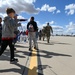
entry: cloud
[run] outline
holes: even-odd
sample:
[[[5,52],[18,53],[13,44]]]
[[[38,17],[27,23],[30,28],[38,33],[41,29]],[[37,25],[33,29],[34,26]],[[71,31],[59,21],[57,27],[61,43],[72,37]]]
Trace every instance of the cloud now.
[[[59,11],[58,9],[56,13],[61,13],[60,9]]]
[[[0,17],[3,19],[6,15],[7,17],[7,14],[3,13],[4,14],[0,13]]]
[[[26,19],[22,16],[20,15],[16,18],[21,19]]]
[[[0,11],[1,13],[5,13],[6,8],[11,7],[15,9],[17,13],[26,12],[26,13],[35,14],[39,13],[39,9],[37,7],[36,9],[33,3],[37,1],[35,0],[0,0]]]
[[[50,6],[46,4],[41,7],[41,11],[47,11],[48,10]]]
[[[15,13],[19,13],[17,14],[24,12],[30,14],[37,14],[42,11],[46,11],[51,12],[54,14],[56,11],[57,10],[59,14],[60,10],[59,12],[56,7],[56,6],[51,7],[50,5],[46,4],[45,4],[40,8],[35,8],[34,2],[35,4],[36,0],[0,0],[0,13],[5,14],[6,11],[5,11],[8,7],[12,8],[17,12]]]
[[[67,15],[71,15],[75,14],[75,4],[68,4],[70,5],[66,5],[65,8],[65,13],[67,13]]]
[[[55,23],[56,22],[52,21],[48,23],[51,25]]]
[[[71,32],[71,31],[75,30],[75,24],[72,22],[70,22],[69,25],[66,26],[67,30],[67,32]]]
[[[36,21],[39,28],[40,29],[42,29],[45,25],[46,27],[48,22],[43,23],[43,24],[38,21]],[[50,21],[49,24],[52,25],[56,23],[54,21]]]
[[[56,9],[56,7],[51,7],[47,10],[50,12],[54,12]]]
[[[63,30],[63,26],[55,25],[52,26],[54,30],[55,28],[56,30],[59,29]]]
[[[54,33],[55,34],[53,35],[58,34],[62,35],[60,34],[69,35],[72,33],[74,33],[75,35],[75,23],[71,22],[68,23],[70,24],[63,26],[57,25],[56,26],[54,21],[53,21],[51,21],[49,22],[53,29]],[[41,29],[48,24],[47,23],[47,22],[43,24],[41,24],[38,20],[37,22],[39,29]]]
[[[54,7],[51,7],[47,4],[46,4],[42,6],[40,10],[43,11],[53,12],[57,9],[54,5]]]
[[[52,27],[55,32],[63,32],[63,28],[64,30],[63,26],[55,25],[54,26],[55,22],[54,21],[50,21],[49,23]],[[40,29],[42,29],[45,25],[46,27],[48,22],[44,22],[46,23],[42,24],[38,21],[37,20],[37,24],[39,28]]]

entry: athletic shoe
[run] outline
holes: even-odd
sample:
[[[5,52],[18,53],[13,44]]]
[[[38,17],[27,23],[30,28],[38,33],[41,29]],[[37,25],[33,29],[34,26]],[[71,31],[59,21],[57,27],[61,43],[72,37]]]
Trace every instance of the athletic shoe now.
[[[10,60],[10,62],[11,64],[19,62],[18,61],[18,59],[14,59],[16,58]]]

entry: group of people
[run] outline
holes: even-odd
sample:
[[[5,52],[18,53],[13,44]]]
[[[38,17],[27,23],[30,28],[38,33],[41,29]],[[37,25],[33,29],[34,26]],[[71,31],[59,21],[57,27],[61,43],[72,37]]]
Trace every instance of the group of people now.
[[[15,42],[19,31],[17,29],[20,25],[21,27],[21,23],[18,21],[27,21],[27,19],[17,19],[17,15],[18,16],[13,8],[7,8],[6,12],[7,16],[5,17],[3,21],[3,25],[1,24],[2,20],[1,16],[0,19],[0,46],[1,44],[0,53],[0,57],[6,49],[8,45],[10,48],[10,61],[11,63],[16,62],[18,62],[18,59],[15,58],[15,54],[14,53],[15,47],[14,47],[16,42]],[[41,34],[44,40],[44,36],[46,35],[47,36],[47,40],[49,44],[50,34],[50,29],[52,32],[53,34],[53,31],[51,25],[50,27],[48,22],[47,26],[42,29],[43,30],[38,33],[38,28],[37,24],[34,20],[34,17],[31,17],[30,20],[27,25],[27,29],[25,33],[28,35],[29,45],[29,51],[32,51],[32,48],[33,46],[35,50],[38,50],[38,42],[37,44],[38,36],[39,36],[41,40]]]
[[[10,60],[11,64],[13,62],[18,62],[18,59],[15,58],[14,49],[15,49],[14,46],[14,42],[13,44],[14,37],[16,40],[17,31],[17,27],[21,26],[21,23],[17,22],[20,21],[26,21],[27,19],[26,20],[20,19],[22,20],[17,19],[17,16],[15,16],[16,14],[15,10],[12,8],[7,8],[6,12],[7,16],[5,17],[3,21],[3,25],[1,24],[2,20],[2,18],[0,18],[0,42],[1,46],[0,51],[0,57],[6,49],[8,45],[10,48]],[[30,52],[32,49],[32,45],[31,44],[33,39],[34,44],[34,48],[37,49],[38,49],[36,45],[37,44],[36,33],[38,29],[37,24],[34,20],[34,17],[31,17],[30,21],[27,25],[28,34],[29,38],[29,48]]]
[[[53,30],[51,26],[49,24],[48,22],[46,27],[45,25],[42,30],[39,31],[39,39],[40,41],[42,37],[44,42],[45,38],[47,38],[47,43],[51,42],[50,41],[51,32],[53,35]]]

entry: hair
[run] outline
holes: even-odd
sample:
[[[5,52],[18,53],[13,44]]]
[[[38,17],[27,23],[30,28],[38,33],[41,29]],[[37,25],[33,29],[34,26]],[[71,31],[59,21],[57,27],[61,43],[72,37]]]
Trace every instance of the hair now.
[[[32,20],[34,20],[34,17],[31,17]]]
[[[46,24],[49,25],[49,22]]]
[[[15,10],[12,8],[7,8],[6,12],[7,14],[14,13],[15,13]]]

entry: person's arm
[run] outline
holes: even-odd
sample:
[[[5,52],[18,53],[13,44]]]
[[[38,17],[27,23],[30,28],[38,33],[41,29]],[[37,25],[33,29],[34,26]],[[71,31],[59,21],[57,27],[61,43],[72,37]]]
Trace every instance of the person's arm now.
[[[19,19],[19,21],[27,21],[29,19]]]
[[[52,34],[53,32],[53,30],[51,26],[50,27]]]
[[[29,24],[28,22],[27,26],[27,30],[28,30]]]
[[[29,19],[13,19],[17,21],[15,22],[23,21],[27,21]]]
[[[17,27],[21,26],[21,23],[17,23],[19,22],[19,19],[14,19],[16,26]]]
[[[36,32],[38,27],[36,21],[35,23],[35,28]]]

